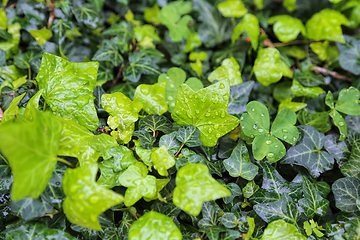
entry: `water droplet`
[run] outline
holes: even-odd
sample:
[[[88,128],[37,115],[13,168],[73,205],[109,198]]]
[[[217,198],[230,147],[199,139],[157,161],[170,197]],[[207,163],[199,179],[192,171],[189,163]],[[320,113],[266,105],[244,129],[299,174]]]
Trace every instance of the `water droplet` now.
[[[252,138],[256,137],[252,134],[252,135],[249,136]]]
[[[149,94],[149,90],[146,88],[142,88],[141,91],[144,95],[148,95]]]
[[[258,132],[261,133],[265,130],[262,129],[259,129]]]
[[[274,156],[274,154],[272,153],[268,153],[267,157],[269,158],[273,158]]]
[[[204,103],[206,102],[206,99],[204,98],[200,101]]]
[[[192,118],[192,114],[191,116],[190,112],[187,112],[187,116],[190,118]]]
[[[225,101],[229,99],[229,97],[227,96],[223,96],[223,98]]]
[[[219,102],[218,98],[214,98],[216,99],[213,99],[213,103],[216,104]]]
[[[224,118],[226,114],[223,112],[222,112],[220,116],[222,118]]]
[[[78,195],[78,197],[80,200],[84,200],[85,198],[85,194],[82,193]]]
[[[267,140],[266,143],[268,145],[269,145],[273,142],[271,140]]]
[[[295,141],[296,143],[297,139],[296,136],[295,138],[294,136],[293,141]]]
[[[176,86],[173,84],[168,85],[172,88],[174,88]]]
[[[288,130],[284,128],[283,130],[282,128],[282,132],[287,133],[288,131]]]
[[[243,120],[244,118],[245,117],[241,117],[240,120]]]
[[[219,88],[222,89],[226,88],[224,87],[226,86],[222,83],[221,83]]]
[[[339,122],[339,126],[344,126],[344,122]]]
[[[110,101],[111,99],[111,97],[109,96],[105,98],[107,99],[105,100]]]
[[[188,99],[185,99],[185,103],[188,103],[189,102]]]
[[[188,98],[191,99],[192,99],[192,95],[188,95]]]
[[[60,182],[57,182],[54,184],[59,185],[60,185]]]
[[[174,98],[172,96],[168,96],[168,100],[172,101]]]
[[[251,111],[254,112],[255,110],[255,108],[252,108]]]
[[[266,115],[262,114],[261,113],[261,117],[264,117]]]
[[[219,127],[219,125],[217,124],[213,126],[215,127],[213,128],[218,129]]]
[[[212,129],[210,127],[208,130],[208,133],[212,133]]]
[[[196,100],[198,97],[196,94],[195,96]]]
[[[285,135],[284,134],[283,139],[287,139],[287,136]]]
[[[278,148],[278,145],[275,145],[275,148]]]
[[[211,112],[211,109],[206,110],[209,112]]]
[[[97,196],[91,196],[89,199],[90,203],[94,204],[98,203],[98,199],[99,200]]]
[[[209,117],[211,114],[210,113],[206,113],[205,116]]]
[[[216,133],[216,137],[219,138],[220,136],[219,132],[217,135]]]
[[[255,129],[257,129],[257,125],[255,124],[253,125],[253,129],[257,130]]]
[[[198,115],[199,114],[199,110],[196,109],[195,111]]]

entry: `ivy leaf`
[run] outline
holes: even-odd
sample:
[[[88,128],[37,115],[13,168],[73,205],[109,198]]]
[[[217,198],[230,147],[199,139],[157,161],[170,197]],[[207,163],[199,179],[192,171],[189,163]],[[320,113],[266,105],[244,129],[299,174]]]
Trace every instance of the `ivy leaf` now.
[[[258,40],[260,33],[259,21],[258,21],[257,17],[249,13],[246,13],[242,19],[241,23],[238,23],[235,27],[232,34],[231,39],[232,43],[234,43],[244,31],[247,33],[250,38],[252,47],[255,51],[257,49],[258,45]]]
[[[276,83],[284,76],[288,77],[292,77],[292,73],[288,66],[281,60],[279,51],[274,48],[263,48],[258,51],[257,59],[256,57],[254,68],[254,72],[258,81],[264,86],[268,86],[272,83]]]
[[[3,155],[8,159],[14,178],[12,187],[11,198],[13,201],[17,201],[25,197],[29,196],[35,199],[39,197],[45,188],[52,175],[52,173],[56,166],[57,160],[56,158],[62,127],[61,123],[50,113],[46,113],[34,112],[33,122],[23,123],[15,123],[1,124],[0,129],[0,135],[7,141],[0,141],[0,148]],[[33,140],[36,135],[36,141]]]
[[[133,132],[133,136],[137,137],[139,138],[141,142],[141,146],[146,149],[151,149],[152,145],[155,143],[156,139],[156,138],[151,135],[151,134],[144,130],[138,130]]]
[[[280,220],[273,221],[267,226],[261,239],[262,240],[285,240],[289,239],[298,240],[306,240],[307,238],[299,232],[297,227],[283,220],[279,219]]]
[[[144,118],[140,120],[139,125],[139,129],[150,130],[153,132],[160,131],[166,134],[171,132],[172,130],[172,125],[171,121],[164,116],[161,116],[153,114],[151,115],[149,115]]]
[[[359,145],[360,143],[358,139],[358,135],[356,135],[347,143],[349,143],[350,151],[349,149],[348,151],[346,146],[343,142],[337,143],[341,146],[337,149],[341,151],[340,154],[343,153],[350,153],[350,156],[347,158],[342,158],[337,160],[339,160],[340,170],[343,175],[349,177],[354,177],[359,178],[360,174],[359,161],[359,154],[360,156]],[[342,165],[341,161],[345,161]],[[340,145],[345,145],[342,149],[342,146]],[[331,153],[333,152],[328,151]]]
[[[29,197],[28,198],[24,198],[20,200],[15,202],[11,202],[11,208],[12,212],[19,216],[26,221],[36,218],[40,217],[45,214],[48,213],[52,213],[54,209],[52,203],[51,205],[50,199],[46,199],[44,195],[40,195],[40,197],[36,199],[33,199]]]
[[[195,127],[191,125],[187,126],[181,126],[177,132],[176,135],[176,139],[183,144],[184,144],[189,147],[197,147],[202,145],[202,143],[199,139],[200,135],[200,131]]]
[[[350,177],[344,177],[346,178],[341,178],[335,181],[332,186],[332,191],[334,194],[336,207],[340,209],[341,211],[349,213],[359,214],[360,210],[357,206],[357,200],[360,196],[360,180],[356,178]]]
[[[305,110],[301,110],[297,115],[298,121],[299,119],[300,124],[305,125],[309,125],[314,127],[319,131],[323,133],[324,133],[328,132],[331,128],[331,124],[329,122],[329,113],[327,112],[323,112],[309,113],[309,112]]]
[[[5,110],[3,114],[2,123],[8,122],[9,121],[13,121],[11,120],[15,119],[15,118],[19,111],[18,103],[19,105],[19,103],[23,98],[26,94],[27,93],[24,93],[20,95],[13,99],[9,105],[9,107]]]
[[[119,52],[118,46],[113,42],[111,41],[105,40],[102,44],[100,49],[97,50],[92,59],[92,60],[103,61],[111,61],[114,66],[118,66],[123,62],[123,58]]]
[[[190,52],[194,50],[196,48],[202,45],[202,41],[201,41],[199,33],[195,32],[194,33],[190,32],[189,33],[184,50],[186,52]]]
[[[330,134],[326,136],[326,137],[324,145],[325,149],[338,161],[338,164],[340,160],[345,158],[347,155],[351,153],[349,161],[351,159],[351,155],[357,156],[357,152],[356,148],[352,148],[354,149],[350,152],[349,148],[348,147],[345,143],[344,141],[339,141],[339,136],[336,134]],[[357,144],[357,141],[354,141],[354,144]],[[341,165],[340,168],[341,170]]]
[[[303,208],[305,213],[307,217],[312,218],[316,215],[323,216],[327,213],[329,206],[329,202],[328,200],[323,198],[312,183],[304,176],[302,176],[303,178],[302,187],[304,195],[304,198],[299,200],[299,205]]]
[[[84,127],[73,121],[69,119],[59,118],[60,122],[62,123],[63,127],[60,140],[57,155],[64,156],[69,156],[76,157],[79,161],[80,165],[92,163],[96,163],[100,155],[96,150],[91,147],[91,142],[94,137],[94,135]]]
[[[278,139],[273,136],[265,135],[261,135],[254,138],[252,145],[253,143],[253,149],[252,149],[254,157],[257,160],[261,160],[265,158],[265,157],[271,162],[275,162],[279,160],[285,155],[286,151],[286,149],[284,145]]]
[[[131,206],[143,197],[150,199],[157,199],[157,190],[156,179],[153,175],[148,175],[148,170],[144,164],[140,162],[136,162],[138,163],[132,165],[119,176],[119,181],[122,186],[128,187],[125,193],[124,204],[127,206]]]
[[[206,201],[215,200],[219,198],[230,196],[231,192],[210,176],[208,168],[202,164],[195,164],[189,163],[183,167],[177,172],[176,181],[176,186],[174,192],[173,199],[173,203],[178,207],[187,213],[196,216],[200,213],[202,207],[202,203]]]
[[[322,76],[315,74],[310,71],[302,71],[296,70],[295,69],[293,78],[298,80],[302,85],[309,87],[314,87],[324,84],[324,80]]]
[[[294,18],[288,15],[278,15],[269,18],[268,21],[269,24],[274,24],[273,29],[274,32],[277,38],[282,42],[289,42],[296,39],[299,33],[300,33],[301,31],[302,35],[306,36],[306,32],[305,27],[301,21],[300,19]]]
[[[228,113],[234,115],[234,114],[238,114],[244,112],[246,112],[246,105],[248,102],[251,91],[253,89],[254,85],[254,81],[248,81],[246,82],[241,84],[230,88],[230,94],[229,98]]]
[[[14,227],[9,227],[9,228],[5,230],[6,234],[6,239],[32,239],[30,238],[37,239],[54,239],[69,240],[73,240],[77,239],[77,238],[66,232],[64,232],[58,229],[48,228],[45,223],[37,222],[26,222],[28,223],[23,223],[22,225]]]
[[[122,202],[124,198],[120,195],[97,184],[95,180],[98,170],[98,166],[89,164],[73,169],[68,169],[65,173],[63,179],[63,189],[66,197],[63,203],[63,210],[68,220],[83,227],[99,231],[101,228],[98,217],[101,213],[113,206]]]
[[[340,53],[339,60],[340,66],[345,70],[349,71],[355,75],[359,75],[360,73],[360,67],[358,61],[358,56],[360,53],[360,41],[352,37],[348,36],[344,35],[345,41],[346,42],[342,43],[337,43],[337,47],[338,47]]]
[[[281,109],[287,108],[291,109],[295,112],[296,112],[306,107],[307,105],[306,103],[294,102],[292,102],[292,97],[286,99],[279,104],[278,111],[283,110]]]
[[[319,87],[305,87],[300,84],[296,79],[293,79],[293,83],[291,87],[291,92],[294,96],[299,97],[303,96],[312,98],[316,98],[321,94],[326,92],[321,88]]]
[[[158,15],[160,10],[158,5],[156,3],[150,8],[145,8],[144,13],[144,20],[150,23],[159,23],[159,20]]]
[[[167,82],[165,91],[165,95],[168,106],[168,110],[170,113],[173,112],[174,108],[175,108],[176,94],[181,84],[185,82],[186,76],[186,75],[185,71],[180,68],[173,67],[168,70],[167,73],[162,73],[158,78],[158,82],[163,82],[163,81]]]
[[[235,148],[232,153],[230,157],[224,161],[224,165],[227,170],[232,177],[239,177],[239,176],[245,179],[250,181],[254,179],[258,172],[258,167],[250,161],[248,150],[244,142],[241,141]]]
[[[296,224],[300,217],[299,211],[296,205],[290,197],[286,195],[282,195],[280,200],[275,201],[273,202],[261,204],[257,204],[254,206],[254,210],[265,222],[270,223],[276,220],[281,219],[289,223]]]
[[[72,10],[77,21],[84,24],[85,26],[90,28],[91,29],[96,29],[99,24],[100,26],[100,17],[99,13],[95,7],[91,4],[83,4],[80,6],[75,6]]]
[[[97,62],[73,63],[56,56],[48,53],[44,53],[39,72],[36,78],[39,84],[39,88],[44,90],[43,97],[52,110],[56,115],[74,120],[91,130],[95,130],[99,126],[99,122],[93,100],[93,93],[96,82],[97,70],[99,65]]]
[[[169,154],[167,148],[164,146],[162,146],[156,149],[157,150],[151,149],[153,150],[150,157],[154,165],[154,169],[156,169],[161,176],[168,176],[168,174],[167,170],[175,165],[175,161],[174,157]]]
[[[178,141],[176,137],[177,133],[178,132],[172,132],[172,133],[165,135],[162,136],[159,141],[159,146],[165,146],[167,149],[170,155],[175,155],[178,150],[179,150],[181,146],[181,142]]]
[[[159,70],[158,72],[158,67],[154,61],[147,53],[143,51],[141,51],[130,54],[129,59],[129,66],[125,67],[124,72],[123,70],[124,77],[132,82],[138,82],[142,74],[150,74],[148,75],[160,74]]]
[[[185,84],[181,85],[177,93],[175,109],[171,115],[175,122],[182,125],[192,125],[198,128],[200,132],[200,140],[204,146],[214,146],[216,143],[218,138],[235,128],[239,122],[237,118],[228,114],[227,113],[227,107],[229,96],[229,81],[222,81],[203,89],[201,89],[195,92]]]
[[[225,0],[225,1],[218,4],[217,7],[218,9],[224,17],[240,17],[244,16],[247,12],[247,10],[244,3],[240,0]]]
[[[331,9],[324,9],[319,12],[315,14],[306,22],[306,26],[307,36],[310,39],[320,41],[318,40],[323,40],[336,41],[341,43],[345,43],[345,41],[342,32],[341,25],[347,26],[349,23],[348,19],[338,11]]]
[[[146,238],[157,239],[168,239],[170,238],[174,240],[181,240],[182,236],[181,232],[170,217],[154,211],[149,211],[134,222],[131,225],[129,232],[128,239],[142,239]]]
[[[241,189],[237,184],[233,183],[229,183],[225,186],[231,191],[231,195],[227,197],[224,197],[223,200],[225,204],[227,204],[233,201],[234,199],[235,198],[242,195],[242,193]]]
[[[167,103],[165,98],[165,94],[167,82],[160,82],[152,85],[145,84],[141,84],[136,88],[134,97],[134,101],[137,102],[142,103],[144,106],[144,110],[149,114],[154,114],[161,115],[166,112],[168,108]]]
[[[334,158],[330,154],[326,152],[320,150],[324,147],[325,138],[324,134],[317,131],[314,127],[310,126],[299,126],[299,130],[301,131],[302,135],[299,142],[288,150],[287,153],[281,163],[294,164],[302,166],[306,168],[310,173],[314,177],[318,177],[322,173],[333,168]]]
[[[242,190],[243,194],[245,198],[249,198],[253,195],[259,190],[259,186],[253,181],[249,181],[251,182],[248,182]]]
[[[138,119],[138,114],[142,108],[144,104],[134,101],[132,101],[121,92],[116,92],[111,94],[103,94],[101,97],[101,104],[105,111],[109,113],[110,115],[107,120],[108,125],[113,129],[117,129],[116,136],[115,138],[120,139],[122,142],[127,143],[131,140],[131,136],[135,128],[135,123]]]
[[[232,57],[227,59],[223,60],[222,65],[214,70],[208,77],[208,79],[211,83],[215,80],[222,81],[226,79],[230,79],[230,86],[233,86],[241,84],[243,82],[241,76],[240,67],[235,58]]]
[[[359,90],[353,87],[348,88],[350,89],[342,89],[339,94],[338,99],[335,105],[336,110],[349,115],[360,115],[360,102],[359,100],[360,94]]]
[[[222,216],[221,216],[219,220],[221,221],[221,223],[227,228],[231,228],[229,229],[236,227],[237,223],[237,219],[234,213],[226,213]]]
[[[38,44],[44,46],[47,41],[52,37],[52,32],[44,27],[42,29],[38,30],[30,30],[29,32],[35,39]]]

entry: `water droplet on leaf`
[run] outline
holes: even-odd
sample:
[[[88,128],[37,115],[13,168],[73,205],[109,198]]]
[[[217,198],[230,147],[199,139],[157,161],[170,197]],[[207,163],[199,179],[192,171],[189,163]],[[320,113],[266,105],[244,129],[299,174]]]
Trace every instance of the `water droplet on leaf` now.
[[[222,82],[220,85],[220,89],[224,89],[225,87],[225,86]]]
[[[269,145],[273,142],[271,140],[267,140],[266,143],[268,145]]]
[[[282,128],[282,132],[287,133],[288,131],[288,130],[284,128],[283,130]]]
[[[273,158],[274,156],[274,154],[272,153],[268,153],[267,157],[269,158]]]

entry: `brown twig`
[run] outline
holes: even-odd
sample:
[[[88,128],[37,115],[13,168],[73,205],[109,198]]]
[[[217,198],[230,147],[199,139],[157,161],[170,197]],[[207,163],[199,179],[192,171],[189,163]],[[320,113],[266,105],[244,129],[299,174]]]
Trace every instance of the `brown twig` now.
[[[274,48],[275,46],[269,38],[268,38],[263,41],[263,42],[265,46],[269,47]],[[266,33],[261,27],[260,32],[262,34],[266,34]]]
[[[347,80],[345,81],[351,82],[352,80],[352,79],[342,75],[336,72],[327,70],[327,69],[320,67],[313,67],[313,69],[314,71],[324,73],[332,76],[338,79]]]

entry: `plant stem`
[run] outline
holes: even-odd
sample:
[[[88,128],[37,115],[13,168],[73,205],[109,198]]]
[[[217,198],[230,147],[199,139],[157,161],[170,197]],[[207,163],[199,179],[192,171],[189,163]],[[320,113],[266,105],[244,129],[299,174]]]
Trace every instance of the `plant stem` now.
[[[58,157],[57,158],[56,157],[57,161],[61,162],[71,167],[71,168],[75,168],[75,166],[73,164],[66,160]]]
[[[183,142],[179,149],[174,156],[176,159],[177,156],[180,152],[184,145],[184,144]]]

